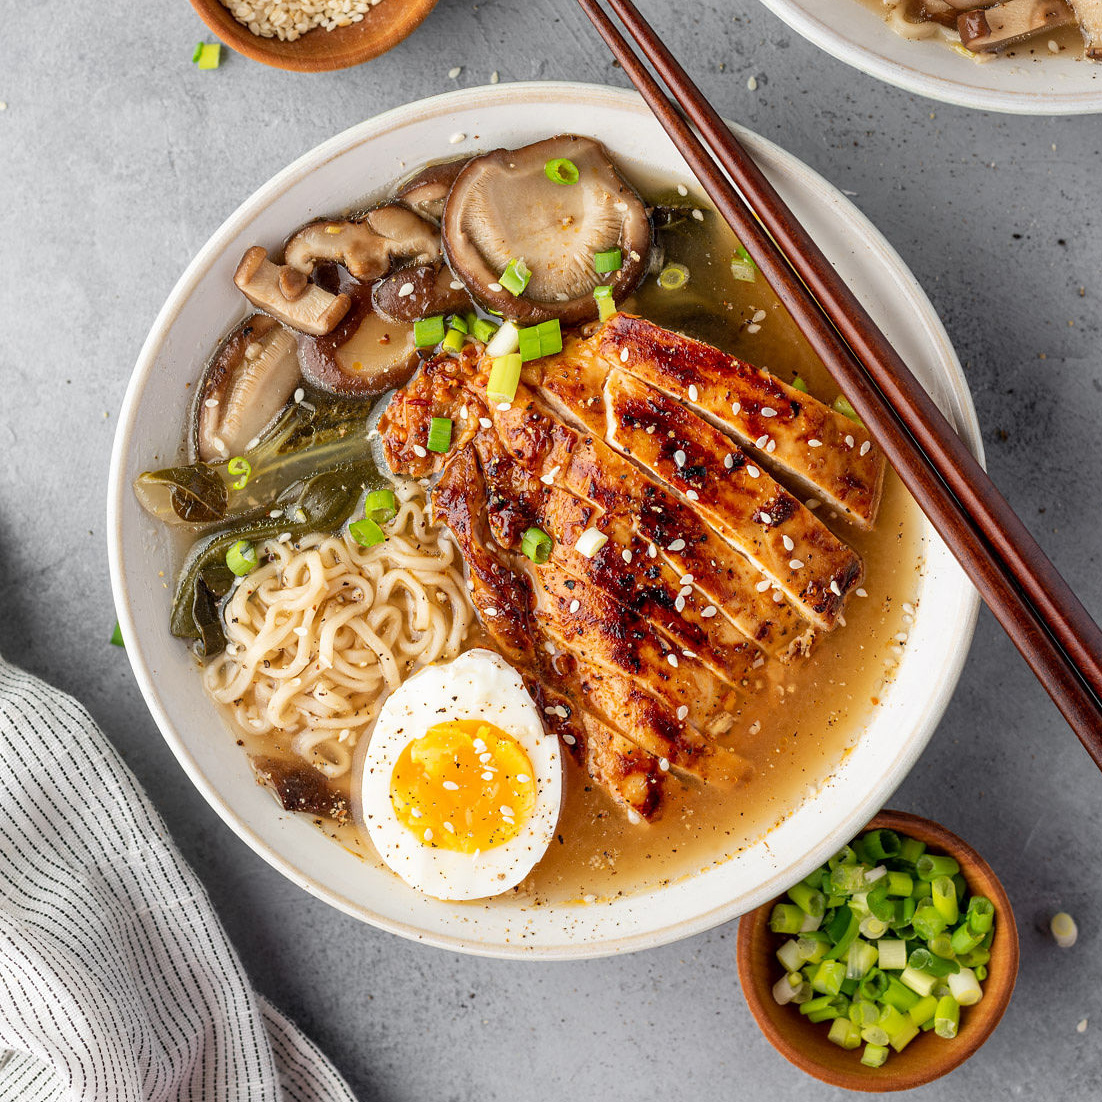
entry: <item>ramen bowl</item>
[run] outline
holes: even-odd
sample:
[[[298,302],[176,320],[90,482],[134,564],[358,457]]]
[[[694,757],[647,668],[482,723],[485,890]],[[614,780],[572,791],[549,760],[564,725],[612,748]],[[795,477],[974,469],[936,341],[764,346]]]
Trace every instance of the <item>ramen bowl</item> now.
[[[185,771],[214,809],[258,854],[303,888],[353,916],[404,936],[461,951],[504,957],[581,958],[650,947],[699,932],[756,907],[820,864],[880,808],[920,754],[948,702],[965,658],[978,606],[974,591],[938,537],[924,528],[909,640],[858,737],[823,782],[800,794],[773,824],[733,853],[716,854],[686,875],[589,903],[584,897],[538,906],[522,895],[458,904],[431,899],[406,886],[396,875],[337,846],[308,820],[282,811],[256,781],[219,711],[204,693],[192,654],[167,628],[171,594],[157,571],[171,572],[177,561],[166,530],[141,511],[131,488],[134,477],[159,459],[174,459],[186,397],[201,358],[245,311],[232,290],[232,273],[245,250],[258,242],[275,246],[291,228],[334,210],[345,209],[427,160],[502,146],[519,146],[553,130],[591,135],[603,141],[626,172],[696,187],[687,168],[635,93],[578,84],[533,83],[458,91],[387,112],[329,140],[273,178],[232,214],[192,261],[161,311],[138,358],[121,412],[111,467],[108,531],[113,590],[130,661],[153,717]],[[980,437],[962,369],[928,300],[885,240],[838,192],[790,155],[750,133],[739,131],[751,152],[976,452]]]
[[[844,63],[897,87],[940,101],[981,110],[1034,115],[1065,115],[1102,112],[1102,65],[1065,52],[1053,56],[1046,47],[1046,36],[1038,36],[1035,55],[1023,46],[1016,56],[978,62],[935,40],[909,40],[897,34],[886,24],[883,14],[858,0],[837,0],[829,5],[813,0],[762,0],[763,4],[799,34]]]

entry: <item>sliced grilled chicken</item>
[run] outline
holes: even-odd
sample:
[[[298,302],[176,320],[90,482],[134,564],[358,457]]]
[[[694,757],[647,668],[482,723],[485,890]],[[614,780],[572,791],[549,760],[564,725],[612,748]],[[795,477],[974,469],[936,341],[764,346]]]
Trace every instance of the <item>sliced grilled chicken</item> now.
[[[616,365],[687,405],[748,448],[772,470],[781,470],[863,529],[873,525],[881,494],[886,461],[860,424],[762,370],[714,348],[627,314],[616,314],[590,339],[567,343],[563,354],[541,362],[541,385],[555,392],[570,408],[580,414],[598,405],[607,372]]]
[[[861,583],[862,561],[800,502],[759,467],[723,433],[653,387],[617,368],[609,373],[605,387],[606,438],[618,450],[635,460],[693,504],[699,513],[778,586],[804,616],[828,630],[834,626],[848,592]]]

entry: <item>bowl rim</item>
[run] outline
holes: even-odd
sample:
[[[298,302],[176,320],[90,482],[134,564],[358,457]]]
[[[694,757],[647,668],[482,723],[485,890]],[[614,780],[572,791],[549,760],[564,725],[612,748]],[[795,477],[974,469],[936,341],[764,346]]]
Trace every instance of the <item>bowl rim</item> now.
[[[122,551],[123,495],[130,489],[123,475],[138,406],[171,325],[230,239],[282,193],[348,149],[420,119],[474,106],[520,105],[572,96],[585,103],[596,100],[652,118],[635,91],[578,82],[516,82],[455,90],[391,109],[355,125],[312,148],[260,186],[227,217],[192,258],[159,311],[139,352],[118,416],[107,492],[107,543],[113,595],[124,638],[136,641],[140,636],[129,600]],[[299,887],[352,917],[406,938],[449,950],[502,959],[587,959],[659,946],[699,933],[737,917],[745,908],[730,900],[657,929],[587,941],[548,946],[475,940],[462,934],[440,933],[372,911],[319,881],[283,855],[252,828],[207,778],[170,716],[149,663],[134,642],[126,651],[138,685],[159,731],[197,790],[232,831],[261,857]],[[926,746],[956,686],[969,651],[979,607],[978,594],[969,586],[958,617],[959,638],[938,683],[914,725],[915,734],[835,833],[848,834],[887,800]],[[914,293],[924,329],[964,382],[963,371],[941,322],[911,271],[870,221],[831,184],[793,155],[760,136],[744,131],[753,144],[814,182],[863,229],[882,259],[904,277]],[[970,393],[965,382],[954,398],[959,401],[963,433],[982,463],[982,444]],[[815,859],[809,852],[803,863]]]
[[[387,52],[414,32],[436,6],[439,0],[402,0],[400,9],[397,0],[379,0],[367,15],[372,15],[383,3],[387,4],[387,12],[401,12],[406,19],[397,31],[392,29],[342,53],[307,55],[297,52],[279,52],[268,44],[293,48],[295,44],[255,35],[244,24],[240,24],[221,0],[189,0],[195,11],[210,32],[226,46],[246,58],[279,70],[310,73],[330,72],[355,67]],[[295,42],[300,42],[316,31],[329,34],[319,28],[313,28]],[[351,26],[369,28],[362,22]],[[337,28],[338,32],[349,28]]]
[[[1071,92],[1045,91],[1021,91],[985,89],[959,81],[934,75],[914,66],[904,64],[873,49],[856,43],[826,20],[809,11],[800,0],[761,0],[762,4],[797,33],[838,60],[891,85],[937,101],[971,109],[1021,115],[1050,116],[1090,114],[1102,112],[1102,80],[1096,90]]]
[[[981,1006],[988,1008],[977,1028],[968,1034],[966,1043],[945,1046],[940,1059],[910,1073],[891,1070],[891,1058],[885,1066],[889,1072],[879,1075],[880,1069],[868,1069],[856,1062],[852,1071],[838,1072],[814,1060],[790,1043],[775,1023],[771,1009],[787,1010],[771,1002],[771,984],[765,992],[756,981],[752,960],[753,944],[764,928],[773,905],[783,897],[778,896],[740,917],[736,952],[740,985],[749,1008],[763,1034],[784,1058],[807,1074],[837,1087],[860,1092],[891,1092],[911,1089],[940,1079],[973,1056],[992,1034],[1008,1008],[1016,982],[1020,960],[1020,949],[1016,918],[1006,890],[991,866],[971,845],[936,821],[908,812],[883,809],[857,835],[872,829],[889,829],[912,836],[954,856],[965,858],[973,866],[973,878],[978,874],[999,915],[996,936],[999,941],[998,964],[990,969]]]

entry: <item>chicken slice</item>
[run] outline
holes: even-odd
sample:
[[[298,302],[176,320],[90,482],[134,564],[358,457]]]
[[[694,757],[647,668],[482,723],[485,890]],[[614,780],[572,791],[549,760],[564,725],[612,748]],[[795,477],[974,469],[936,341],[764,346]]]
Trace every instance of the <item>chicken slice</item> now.
[[[757,567],[776,582],[781,591],[806,617],[828,630],[834,627],[849,591],[861,583],[864,571],[859,556],[838,538],[802,504],[755,463],[723,433],[653,387],[617,368],[609,373],[605,388],[606,440],[675,490]]]

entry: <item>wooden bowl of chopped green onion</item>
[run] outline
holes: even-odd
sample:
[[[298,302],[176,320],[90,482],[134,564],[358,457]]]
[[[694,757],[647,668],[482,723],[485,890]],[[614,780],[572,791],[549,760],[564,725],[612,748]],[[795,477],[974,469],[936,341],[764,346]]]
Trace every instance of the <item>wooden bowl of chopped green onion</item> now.
[[[907,813],[884,810],[841,852],[782,896],[741,918],[737,951],[740,980],[752,1013],[768,1039],[785,1058],[819,1080],[850,1090],[883,1092],[910,1089],[940,1078],[969,1058],[987,1039],[1006,1011],[1017,976],[1019,953],[1017,930],[1007,894],[989,865],[968,845],[939,824]]]
[[[438,0],[356,0],[350,12],[344,12],[338,4],[303,5],[293,0],[274,5],[246,0],[190,0],[194,8],[210,30],[227,46],[248,58],[276,68],[304,72],[331,71],[355,66],[388,51],[413,32],[434,7]]]

